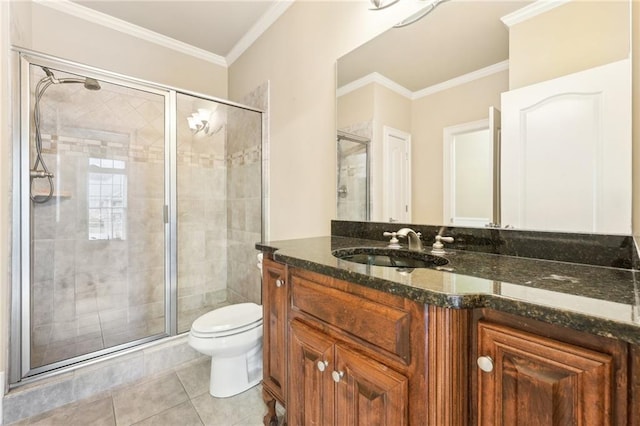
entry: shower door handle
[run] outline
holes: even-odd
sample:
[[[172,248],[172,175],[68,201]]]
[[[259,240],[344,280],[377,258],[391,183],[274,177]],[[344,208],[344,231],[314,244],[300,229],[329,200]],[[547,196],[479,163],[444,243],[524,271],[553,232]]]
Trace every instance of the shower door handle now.
[[[169,222],[169,210],[168,205],[164,205],[163,208],[163,219],[165,224],[168,224]]]

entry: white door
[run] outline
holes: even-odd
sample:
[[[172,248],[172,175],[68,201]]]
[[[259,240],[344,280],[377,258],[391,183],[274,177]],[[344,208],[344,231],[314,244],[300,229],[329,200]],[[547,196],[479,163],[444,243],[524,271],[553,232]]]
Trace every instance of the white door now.
[[[451,126],[444,129],[443,166],[443,217],[446,225],[459,226],[484,226],[492,221],[492,188],[492,149],[489,137],[488,120],[480,121]]]
[[[630,60],[624,60],[511,91],[502,94],[502,188],[502,225],[525,229],[591,233],[626,234],[631,233],[631,95]]]
[[[494,164],[498,143],[494,142],[494,137],[499,131],[499,122],[494,123],[494,119],[499,119],[499,112],[491,106],[490,113],[490,118],[443,128],[443,135],[443,185],[443,216],[446,224],[456,226],[485,227],[496,221],[494,209],[495,187],[496,177]]]
[[[396,129],[384,125],[383,130],[383,192],[382,196],[383,202],[383,215],[385,221],[408,223],[411,221],[411,135]]]

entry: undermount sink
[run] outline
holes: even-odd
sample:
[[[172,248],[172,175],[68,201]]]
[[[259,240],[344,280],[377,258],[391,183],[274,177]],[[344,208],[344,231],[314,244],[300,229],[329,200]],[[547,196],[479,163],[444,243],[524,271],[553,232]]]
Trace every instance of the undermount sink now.
[[[333,256],[343,260],[363,264],[387,267],[406,268],[427,268],[448,265],[448,260],[442,257],[436,256],[423,252],[389,248],[362,247],[354,248],[337,249],[332,252]]]

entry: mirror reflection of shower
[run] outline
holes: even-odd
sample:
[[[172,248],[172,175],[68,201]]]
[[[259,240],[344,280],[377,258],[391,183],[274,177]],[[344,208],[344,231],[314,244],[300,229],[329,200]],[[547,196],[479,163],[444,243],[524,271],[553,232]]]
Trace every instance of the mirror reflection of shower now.
[[[30,199],[35,203],[44,203],[50,200],[53,196],[55,187],[53,181],[54,175],[49,169],[42,155],[42,141],[41,130],[40,107],[40,102],[46,91],[51,85],[64,84],[83,84],[85,89],[93,91],[100,90],[101,86],[97,80],[88,77],[84,78],[56,78],[53,72],[48,68],[43,66],[42,69],[46,75],[38,81],[35,91],[35,101],[34,105],[33,118],[35,130],[35,144],[36,152],[33,166],[30,170]],[[36,196],[33,189],[34,180],[46,178],[49,186],[48,194],[43,196]]]
[[[369,190],[370,182],[369,159],[369,139],[364,137],[354,135],[343,132],[338,132],[337,139],[337,218],[341,220],[348,220],[365,221],[370,219],[370,211]]]

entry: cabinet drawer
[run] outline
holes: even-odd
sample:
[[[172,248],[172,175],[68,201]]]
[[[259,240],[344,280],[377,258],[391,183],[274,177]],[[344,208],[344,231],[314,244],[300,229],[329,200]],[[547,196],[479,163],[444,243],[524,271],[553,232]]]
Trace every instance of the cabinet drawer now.
[[[314,317],[351,335],[359,340],[364,341],[399,357],[406,363],[410,363],[410,314],[406,311],[357,296],[296,275],[291,275],[291,298],[292,308]]]

